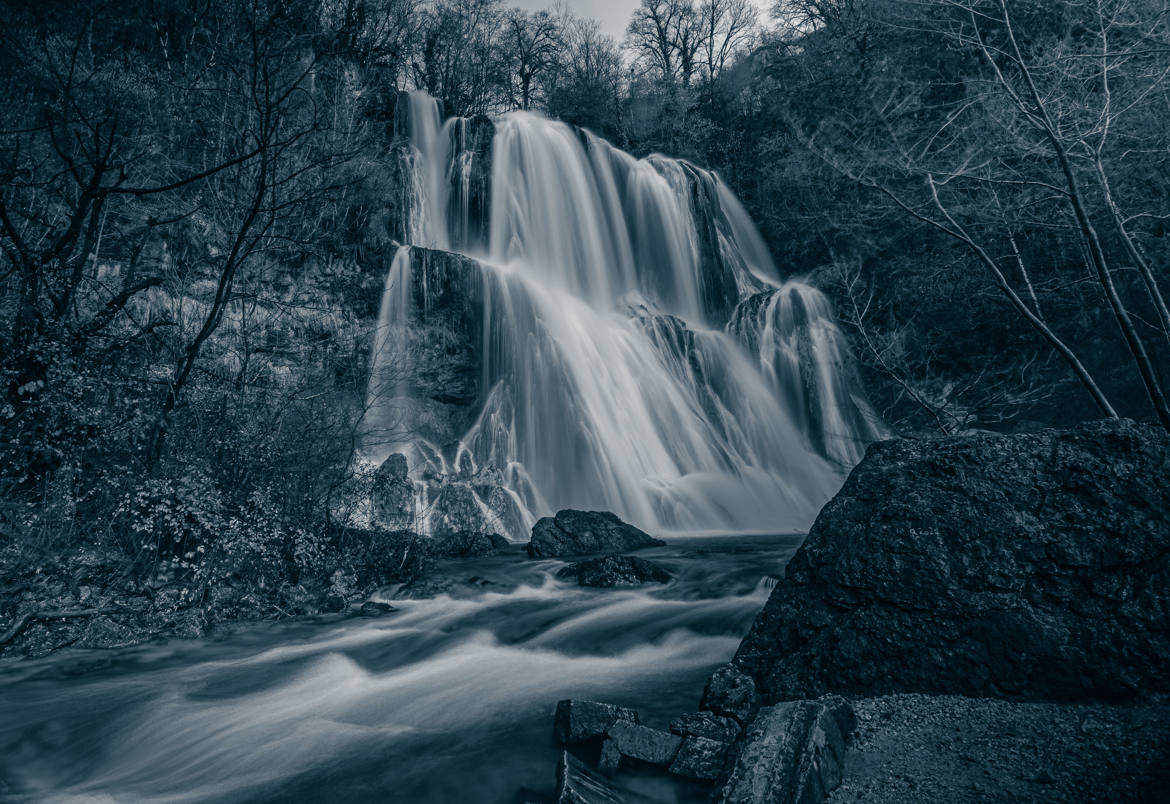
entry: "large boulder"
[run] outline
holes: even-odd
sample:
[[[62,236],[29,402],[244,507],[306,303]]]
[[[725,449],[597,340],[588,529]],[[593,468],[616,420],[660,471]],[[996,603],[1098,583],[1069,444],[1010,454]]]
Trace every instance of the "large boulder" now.
[[[766,701],[813,696],[825,691],[871,695],[900,692],[948,693],[1016,699],[1122,698],[1170,691],[1170,434],[1128,421],[1111,421],[1025,435],[978,435],[883,442],[871,446],[838,495],[826,505],[736,654],[735,664],[753,677]]]
[[[533,557],[554,557],[630,551],[665,544],[637,528],[624,522],[612,513],[566,509],[559,512],[553,517],[543,517],[532,527],[532,537],[527,547],[529,555]]]
[[[726,779],[715,799],[720,804],[770,804],[775,801],[790,804],[821,804],[829,793],[841,783],[847,735],[841,733],[836,715],[825,701],[790,701],[761,709],[745,732],[744,741]]]
[[[621,555],[603,557],[570,564],[558,571],[556,577],[563,580],[575,580],[579,586],[603,587],[632,586],[648,583],[668,583],[673,576],[659,564],[638,557]]]

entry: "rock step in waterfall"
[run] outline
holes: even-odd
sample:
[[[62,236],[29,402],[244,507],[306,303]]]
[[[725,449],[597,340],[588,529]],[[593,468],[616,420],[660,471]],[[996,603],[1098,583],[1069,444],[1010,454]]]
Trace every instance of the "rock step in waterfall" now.
[[[388,270],[372,357],[361,455],[374,465],[393,453],[405,454],[413,505],[399,506],[394,524],[426,533],[485,528],[521,541],[537,518],[565,508],[606,510],[653,532],[797,531],[805,529],[882,428],[860,393],[845,344],[822,294],[800,281],[782,281],[747,213],[716,174],[658,154],[639,161],[586,131],[528,113],[442,120],[437,101],[419,92],[399,94],[395,123],[401,189],[396,187],[394,232],[403,242]]]

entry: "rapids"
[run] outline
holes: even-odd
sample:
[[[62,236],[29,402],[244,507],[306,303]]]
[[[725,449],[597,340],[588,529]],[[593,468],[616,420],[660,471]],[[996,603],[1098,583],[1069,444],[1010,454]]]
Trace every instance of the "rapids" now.
[[[399,102],[409,109],[408,171],[415,182],[402,246],[388,271],[373,351],[364,458],[375,465],[393,451],[405,452],[423,501],[428,477],[473,473],[490,466],[499,471],[522,509],[522,523],[567,507],[608,510],[654,533],[804,531],[881,428],[861,394],[845,343],[823,294],[799,280],[783,281],[751,219],[718,175],[658,154],[639,161],[588,132],[529,113],[511,113],[497,120],[452,118],[442,123],[437,101],[417,91]],[[410,328],[425,322],[438,294],[475,296],[481,327],[470,335],[478,380],[470,426],[453,436],[434,427],[440,405],[424,399],[410,381]],[[431,287],[415,276],[421,246],[474,257],[478,274],[459,288]],[[430,528],[425,513],[417,530]]]
[[[274,801],[511,802],[523,787],[551,794],[556,757],[550,728],[556,700],[572,696],[607,700],[638,708],[649,723],[663,728],[674,715],[693,710],[707,674],[730,657],[767,596],[767,574],[778,574],[800,541],[799,536],[688,538],[640,554],[666,565],[677,577],[669,586],[591,591],[552,578],[561,561],[528,561],[521,553],[448,565],[451,578],[485,577],[491,584],[457,596],[392,601],[399,610],[377,619],[320,618],[251,628],[217,640],[177,641],[106,651],[62,651],[49,658],[0,664],[0,798],[17,801],[112,802],[251,802]],[[703,791],[653,776],[631,776],[623,783],[661,802],[703,800]]]

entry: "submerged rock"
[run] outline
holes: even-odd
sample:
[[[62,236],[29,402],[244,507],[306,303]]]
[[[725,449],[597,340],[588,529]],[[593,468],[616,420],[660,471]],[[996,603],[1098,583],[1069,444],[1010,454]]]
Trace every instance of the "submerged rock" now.
[[[1170,689],[1170,434],[1123,420],[1024,435],[980,435],[873,444],[839,493],[822,512],[736,654],[735,664],[755,678],[766,701],[836,692],[875,695],[906,691],[1026,699],[1126,698]]]
[[[583,700],[565,699],[557,703],[554,719],[554,735],[559,745],[576,745],[603,737],[607,734],[611,726],[620,721],[639,724],[641,719],[635,710],[607,703]]]
[[[378,601],[367,601],[361,605],[359,612],[359,616],[366,617],[379,617],[396,610],[392,605]]]
[[[622,521],[613,513],[566,509],[557,513],[555,517],[543,517],[533,527],[531,540],[526,548],[531,557],[554,557],[628,551],[664,545],[663,541],[654,538],[643,531]]]
[[[576,580],[578,585],[597,587],[632,586],[649,582],[658,583],[668,583],[673,577],[665,568],[653,562],[638,557],[617,555],[599,558],[570,564],[557,572],[556,577],[563,580]]]
[[[789,804],[820,804],[841,781],[845,752],[845,739],[829,706],[819,701],[792,701],[761,709],[746,731],[743,744],[715,800],[722,804],[769,804],[774,801]]]
[[[758,698],[754,681],[733,664],[726,664],[716,669],[710,678],[703,692],[699,708],[711,712],[717,715],[726,717],[743,724],[750,720],[759,707]]]

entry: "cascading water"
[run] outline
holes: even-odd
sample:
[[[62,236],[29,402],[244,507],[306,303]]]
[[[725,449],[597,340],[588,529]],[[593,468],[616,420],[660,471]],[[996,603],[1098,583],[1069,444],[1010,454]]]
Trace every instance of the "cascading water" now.
[[[685,162],[656,155],[639,161],[589,133],[524,112],[495,121],[455,118],[441,125],[438,103],[421,92],[408,99],[411,167],[419,192],[404,230],[413,241],[398,252],[387,278],[373,360],[367,421],[366,457],[376,462],[392,451],[406,451],[420,494],[420,530],[430,530],[434,478],[471,475],[493,466],[516,514],[473,500],[491,524],[519,539],[533,518],[567,507],[610,510],[651,531],[804,530],[880,427],[855,388],[844,343],[823,296],[806,284],[782,281],[748,215],[719,177]],[[446,249],[475,258],[475,262],[420,247]]]

